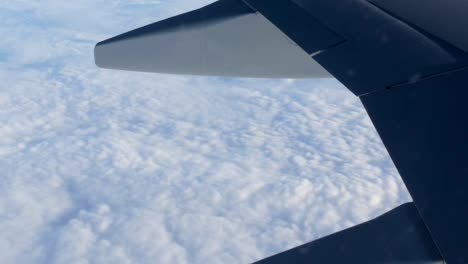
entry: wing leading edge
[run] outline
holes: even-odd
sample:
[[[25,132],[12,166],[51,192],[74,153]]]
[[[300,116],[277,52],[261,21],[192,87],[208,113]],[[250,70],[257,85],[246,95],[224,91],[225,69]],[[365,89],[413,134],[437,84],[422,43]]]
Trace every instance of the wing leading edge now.
[[[450,14],[450,19],[432,19],[427,16],[443,17],[438,0],[428,0],[423,8],[418,8],[420,3],[414,0],[222,0],[205,8],[148,26],[98,44],[95,50],[96,61],[99,66],[129,70],[228,76],[288,78],[325,77],[330,73],[361,99],[388,151],[414,200],[414,205],[401,207],[371,222],[306,245],[307,254],[302,254],[305,246],[265,259],[263,263],[283,263],[295,260],[299,263],[336,263],[322,253],[338,254],[337,261],[344,259],[346,249],[356,249],[363,254],[362,263],[403,263],[435,263],[468,264],[468,157],[466,153],[468,146],[468,104],[466,104],[468,76],[468,37],[453,32],[462,32],[468,16],[466,2],[459,0],[447,0],[447,6],[457,10]],[[420,230],[403,237],[412,243],[395,240],[386,230]],[[370,248],[374,245],[382,245],[368,254],[357,244],[359,240]]]

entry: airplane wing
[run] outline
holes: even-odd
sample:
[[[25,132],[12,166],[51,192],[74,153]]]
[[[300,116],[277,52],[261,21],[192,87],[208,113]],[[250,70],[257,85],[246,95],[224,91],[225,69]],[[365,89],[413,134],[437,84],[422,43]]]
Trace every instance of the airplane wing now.
[[[418,263],[443,264],[444,262],[432,240],[413,203],[407,203],[396,208],[373,220],[342,231],[259,261],[255,264],[272,264],[293,263],[297,264],[318,263],[331,264],[354,263],[366,264],[387,263]]]
[[[315,61],[310,59],[307,53],[292,41],[280,30],[241,1],[235,0],[223,0],[194,11],[161,21],[129,32],[97,44],[95,51],[95,60],[97,65],[104,68],[150,72],[200,75],[256,77],[279,78],[283,77],[294,78],[331,77],[329,73]],[[331,41],[335,41],[336,36],[331,31],[328,36]]]
[[[463,0],[251,0],[221,0],[204,8],[129,32],[98,44],[95,50],[97,66],[116,69],[210,75],[283,78],[335,77],[361,99],[414,201],[414,210],[395,209],[376,223],[372,222],[312,243],[304,258],[296,258],[302,251],[301,247],[267,259],[260,263],[283,263],[290,259],[292,263],[403,263],[439,263],[468,264],[468,102],[468,1]],[[393,230],[396,224],[403,235],[399,237],[384,230]],[[323,251],[343,257],[338,259],[323,255]],[[366,253],[358,241],[362,241],[371,251]],[[360,254],[346,254],[354,250]],[[404,243],[405,238],[415,243]]]

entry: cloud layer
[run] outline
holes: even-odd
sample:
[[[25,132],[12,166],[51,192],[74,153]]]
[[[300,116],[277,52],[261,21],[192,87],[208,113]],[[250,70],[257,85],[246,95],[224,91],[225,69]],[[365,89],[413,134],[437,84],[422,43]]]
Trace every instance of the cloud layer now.
[[[0,45],[0,170],[0,263],[248,263],[370,219],[410,199],[407,192],[358,99],[334,80],[312,80],[306,81],[209,78],[121,72],[96,69],[92,57],[94,44],[98,41],[141,25],[207,4],[209,0],[173,1],[90,1],[68,2],[53,0],[42,2],[6,0],[0,8],[2,41]]]

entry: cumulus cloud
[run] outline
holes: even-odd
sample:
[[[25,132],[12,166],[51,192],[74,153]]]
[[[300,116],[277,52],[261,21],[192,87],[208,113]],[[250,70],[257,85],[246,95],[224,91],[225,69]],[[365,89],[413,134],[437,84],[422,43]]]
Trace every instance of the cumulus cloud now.
[[[248,263],[370,219],[410,199],[408,194],[358,99],[334,80],[273,80],[209,78],[121,72],[97,69],[93,63],[92,52],[95,42],[126,30],[209,3],[209,0],[175,1],[82,1],[75,3],[51,0],[43,2],[10,0],[2,2],[0,33],[4,38],[0,44],[0,192],[0,263]]]

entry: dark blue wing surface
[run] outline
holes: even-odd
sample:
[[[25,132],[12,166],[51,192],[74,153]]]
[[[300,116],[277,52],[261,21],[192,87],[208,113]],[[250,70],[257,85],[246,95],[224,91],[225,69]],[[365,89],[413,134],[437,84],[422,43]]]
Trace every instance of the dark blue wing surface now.
[[[286,263],[303,264],[316,263],[339,264],[349,263],[372,264],[378,263],[381,264],[400,263],[411,264],[421,264],[425,263],[429,264],[442,264],[443,260],[432,240],[413,203],[407,203],[373,220],[292,249],[257,262],[257,264],[281,264]]]
[[[404,1],[376,0],[372,3],[364,0],[278,0],[275,5],[269,5],[267,0],[245,0],[269,19],[268,14],[275,12],[268,10],[278,8],[279,3],[288,4],[294,3],[306,10],[313,19],[346,39],[341,43],[311,56],[361,99],[404,181],[424,222],[446,261],[450,263],[468,264],[468,153],[468,103],[468,55],[465,51],[464,41],[468,33],[456,37],[450,30],[457,30],[467,23],[468,12],[466,2],[455,0],[448,1],[447,5],[454,7],[457,3],[461,10],[445,15],[454,16],[443,21],[433,20],[434,29],[430,27],[432,21],[419,10],[414,10],[415,18],[411,18],[411,11],[404,9],[396,3],[409,7],[417,7],[414,0]],[[435,7],[441,6],[440,2],[430,0],[423,4]],[[278,14],[270,19],[273,23],[286,14]],[[430,11],[435,15],[440,19],[442,15],[439,11]],[[287,35],[289,29],[278,25]]]

